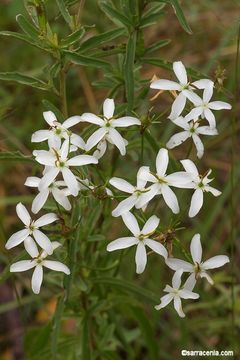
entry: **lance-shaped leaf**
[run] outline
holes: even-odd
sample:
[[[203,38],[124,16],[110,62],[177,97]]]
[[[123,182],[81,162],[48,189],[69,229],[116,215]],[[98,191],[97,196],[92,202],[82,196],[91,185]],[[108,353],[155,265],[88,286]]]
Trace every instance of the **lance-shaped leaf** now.
[[[59,10],[64,19],[71,29],[73,29],[73,24],[72,17],[69,12],[67,6],[65,4],[64,0],[56,0]]]
[[[161,40],[155,43],[147,48],[146,47],[145,54],[151,53],[159,49],[160,48],[165,46],[169,44],[172,41],[169,39],[163,39],[165,40]]]
[[[99,5],[102,11],[108,16],[110,20],[119,25],[119,23],[123,24],[124,25],[128,28],[133,26],[134,25],[128,17],[114,8],[112,7],[111,2],[104,0],[100,1],[99,0]]]
[[[118,37],[124,34],[125,33],[125,29],[123,28],[118,28],[120,29],[116,29],[102,33],[103,34],[96,35],[90,38],[81,44],[80,48],[79,49],[79,53],[81,53],[93,48],[97,47]]]
[[[16,72],[6,72],[4,73],[0,73],[0,80],[16,82],[21,84],[28,85],[32,87],[37,88],[43,90],[50,90],[51,87],[46,83],[41,80],[36,78]]]
[[[80,29],[74,32],[68,36],[64,39],[61,40],[61,47],[67,47],[74,44],[79,41],[80,41],[83,36],[84,36],[85,32],[85,28],[83,27],[80,28]]]
[[[39,36],[40,34],[37,28],[30,23],[22,14],[18,14],[20,15],[17,15],[16,20],[19,25],[23,31],[25,33],[31,38],[35,40],[39,41]]]
[[[133,109],[134,101],[134,65],[136,46],[136,32],[133,32],[130,36],[127,44],[126,51],[126,55],[124,65],[124,69],[125,87],[126,95],[128,103],[128,109],[131,110]]]
[[[13,161],[30,162],[35,162],[34,158],[30,156],[27,156],[23,154],[19,151],[13,152],[6,152],[2,151],[1,153],[0,151],[0,161]]]
[[[182,27],[187,33],[192,34],[192,31],[189,25],[188,24],[181,7],[178,0],[169,0],[169,2],[172,6],[174,9],[176,15]]]
[[[90,67],[101,68],[106,68],[104,69],[110,68],[110,64],[107,62],[106,61],[95,58],[77,54],[73,52],[68,51],[64,51],[64,55],[65,54],[67,59],[73,63],[76,64]]]
[[[40,41],[34,40],[29,36],[24,34],[19,33],[10,31],[0,31],[0,36],[6,36],[18,39],[19,40],[23,41],[33,46],[41,49],[47,51],[51,50],[47,48],[44,43]]]

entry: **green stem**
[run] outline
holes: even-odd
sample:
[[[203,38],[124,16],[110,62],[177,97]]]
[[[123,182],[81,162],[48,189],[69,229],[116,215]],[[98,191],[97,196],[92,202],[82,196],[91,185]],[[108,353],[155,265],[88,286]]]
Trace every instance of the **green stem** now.
[[[60,90],[59,88],[60,95],[61,109],[64,116],[66,119],[68,116],[67,102],[66,89],[66,72],[64,67],[63,66],[60,72],[60,77],[59,82],[60,80],[59,86],[60,84]]]

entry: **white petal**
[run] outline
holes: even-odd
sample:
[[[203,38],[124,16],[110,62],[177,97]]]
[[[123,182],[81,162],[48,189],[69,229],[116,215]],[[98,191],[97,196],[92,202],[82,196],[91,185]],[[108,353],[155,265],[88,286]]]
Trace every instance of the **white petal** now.
[[[23,229],[13,234],[8,240],[5,246],[6,249],[10,249],[18,245],[24,241],[27,237],[29,234],[29,230],[27,229]]]
[[[151,234],[155,231],[159,224],[160,220],[157,216],[154,215],[150,217],[147,221],[142,229],[141,233],[145,235],[150,234]]]
[[[135,206],[137,209],[145,207],[150,201],[152,199],[156,196],[155,195],[159,194],[159,190],[161,186],[159,183],[151,185],[151,186],[145,190],[149,190],[143,193],[139,196],[137,201],[135,205]]]
[[[218,190],[208,185],[205,185],[204,189],[206,192],[210,192],[212,194],[216,197],[221,195],[221,191]]]
[[[86,145],[84,141],[80,136],[76,134],[72,134],[70,138],[70,143],[78,147],[79,148],[84,150]]]
[[[187,85],[188,82],[187,75],[185,67],[181,61],[178,61],[173,63],[173,70],[176,76],[181,84],[182,85]]]
[[[57,176],[60,170],[59,168],[52,167],[47,171],[40,181],[39,185],[39,189],[40,191],[45,188],[46,188],[51,184],[52,184],[55,179]]]
[[[104,120],[97,116],[91,113],[85,113],[81,115],[81,121],[82,121],[90,123],[97,125],[102,126],[105,124]]]
[[[166,263],[171,269],[175,271],[180,270],[182,270],[184,272],[192,272],[193,270],[193,264],[187,262],[183,260],[174,258],[168,258],[167,260],[166,258]]]
[[[214,284],[214,281],[213,280],[206,271],[201,271],[199,274],[201,278],[206,278],[208,282],[212,285]]]
[[[189,129],[189,125],[187,120],[183,117],[181,116],[177,118],[172,120],[171,121],[178,126],[185,130],[188,130]]]
[[[135,205],[138,199],[136,195],[134,194],[120,202],[116,208],[112,211],[112,216],[117,217],[123,215],[131,210]]]
[[[200,138],[197,134],[193,134],[192,137],[192,138],[197,150],[197,156],[199,159],[202,158],[202,157],[204,153],[204,146]]]
[[[203,101],[196,93],[192,92],[188,91],[190,92],[187,92],[185,93],[187,98],[196,106],[198,106],[202,105]]]
[[[59,271],[65,273],[67,275],[71,274],[69,269],[66,265],[58,261],[46,260],[44,260],[42,264],[44,266],[50,269],[55,271]]]
[[[136,267],[136,272],[137,274],[141,274],[145,269],[147,261],[147,256],[145,247],[143,243],[141,242],[139,242],[137,246],[135,257]]]
[[[123,179],[116,177],[114,177],[109,180],[109,182],[110,184],[119,190],[128,193],[133,193],[135,189],[130,183]]]
[[[141,166],[143,167],[140,167],[137,173],[137,188],[144,188],[147,182],[147,180],[145,180],[144,175],[147,172],[149,172],[149,167],[145,166]]]
[[[184,168],[186,172],[189,172],[187,173],[191,174],[195,177],[196,177],[200,174],[198,174],[198,170],[196,166],[193,162],[194,161],[188,160],[190,159],[185,159],[180,161]]]
[[[175,296],[174,299],[174,307],[178,314],[181,318],[185,317],[185,315],[182,309],[182,307],[181,300],[179,296]]]
[[[228,257],[229,256],[221,255],[217,255],[219,256],[215,256],[209,259],[202,264],[202,267],[206,270],[211,269],[218,268],[224,265],[230,261]]]
[[[35,242],[32,238],[33,237],[28,236],[24,241],[24,245],[25,249],[32,258],[38,257],[39,256],[39,252],[37,246]]]
[[[107,133],[107,129],[105,128],[100,128],[94,132],[88,139],[86,143],[86,151],[88,151],[92,149],[95,145],[99,143],[106,134]]]
[[[180,145],[190,137],[191,137],[191,135],[188,131],[184,131],[173,135],[169,140],[166,145],[166,146],[168,149],[172,149]]]
[[[193,217],[197,215],[197,214],[200,210],[203,204],[203,192],[200,188],[196,189],[192,196],[191,203],[189,211],[189,217]]]
[[[200,234],[195,234],[192,239],[191,241],[190,248],[192,258],[194,262],[199,264],[201,263],[202,255],[202,249],[200,237]]]
[[[105,118],[109,119],[113,117],[114,112],[115,108],[114,101],[115,100],[107,98],[104,102],[103,105],[103,114]]]
[[[166,249],[163,245],[158,242],[151,239],[147,239],[149,238],[145,239],[145,244],[156,253],[164,257],[165,260],[168,256],[168,253]]]
[[[216,128],[216,122],[215,117],[214,115],[210,109],[206,108],[205,110],[204,108],[204,115],[206,119],[207,119],[211,128]]]
[[[209,103],[210,100],[213,94],[213,89],[214,85],[213,83],[209,83],[209,85],[204,89],[203,94],[203,102],[205,103]]]
[[[165,175],[168,165],[169,160],[168,151],[167,149],[163,148],[159,150],[156,160],[156,163],[157,175],[160,176],[160,177]]]
[[[219,134],[218,133],[218,132],[216,128],[212,128],[208,126],[202,126],[197,128],[197,133],[200,134],[207,135],[211,136]]]
[[[177,198],[173,191],[172,191],[168,185],[163,184],[161,188],[162,194],[165,201],[168,206],[172,211],[172,212],[176,214],[180,212]]]
[[[32,289],[35,294],[39,294],[43,278],[43,269],[41,265],[37,265],[33,273],[31,283]]]
[[[53,252],[53,247],[51,242],[47,236],[39,230],[37,230],[37,229],[33,231],[33,235],[35,240],[41,248],[45,250],[47,253],[47,254],[51,255]]]
[[[155,309],[158,310],[159,310],[165,307],[172,301],[173,297],[173,295],[171,294],[166,294],[168,295],[163,295],[165,296],[161,297],[161,300],[160,298],[161,302],[160,304],[155,306]]]
[[[49,193],[49,188],[47,188],[42,190],[41,190],[37,196],[34,199],[32,203],[32,212],[35,214],[39,212],[40,210],[44,205],[47,200]]]
[[[54,241],[50,244],[52,244],[53,251],[55,251],[58,247],[62,246],[59,242],[55,241]],[[44,249],[41,254],[41,259],[47,258],[46,257],[50,254],[48,254]]]
[[[48,145],[49,149],[53,149],[58,150],[61,148],[62,141],[61,143],[61,135],[57,135],[53,129],[50,133],[48,140]]]
[[[49,139],[51,132],[48,130],[41,130],[37,131],[33,133],[31,138],[31,142],[41,142],[46,140]]]
[[[141,168],[141,172],[139,172],[137,176],[138,176],[139,180],[141,179],[142,181],[146,183],[147,182],[151,182],[155,183],[157,181],[156,177],[151,174],[150,172],[150,168],[148,166],[144,166],[139,169],[140,170]]]
[[[93,156],[97,158],[98,159],[99,159],[105,154],[107,147],[107,141],[103,140],[99,143],[98,142],[97,148],[93,154]]]
[[[193,188],[194,184],[192,182],[192,176],[188,173],[183,171],[179,171],[166,176],[165,179],[167,182],[169,186],[173,186],[179,188]]]
[[[52,194],[57,203],[58,203],[62,206],[68,211],[71,209],[71,204],[68,199],[63,190],[55,189],[53,189],[52,192]]]
[[[179,296],[184,299],[197,299],[199,298],[199,294],[193,292],[186,289],[183,289],[179,291]]]
[[[46,214],[42,216],[34,222],[34,225],[38,228],[52,223],[58,220],[58,216],[54,213],[50,213]]]
[[[181,278],[183,271],[182,269],[178,270],[174,273],[172,280],[172,285],[174,289],[179,289],[179,288],[181,284]]]
[[[111,122],[111,126],[114,127],[128,127],[134,125],[141,125],[141,124],[140,120],[134,117],[127,116],[116,119],[113,119]]]
[[[65,167],[65,168],[62,169],[62,172],[63,178],[70,192],[73,196],[77,196],[79,191],[79,188],[78,183],[75,176],[70,169],[69,169]]]
[[[68,166],[81,166],[90,164],[94,164],[98,163],[98,161],[94,156],[88,155],[78,155],[68,160],[67,163]]]
[[[195,286],[196,282],[196,278],[195,273],[192,273],[187,279],[185,283],[184,284],[183,288],[187,290],[192,291]]]
[[[228,103],[220,101],[213,101],[208,104],[208,107],[213,110],[216,110],[229,109],[229,110],[233,107]]]
[[[186,96],[181,92],[176,98],[173,103],[172,106],[170,115],[167,117],[171,120],[173,120],[180,116],[182,112],[185,107],[186,103]]]
[[[19,272],[26,271],[32,268],[36,265],[34,261],[30,260],[23,260],[15,263],[10,266],[10,272]]]
[[[206,79],[202,79],[192,82],[192,86],[193,85],[199,89],[204,89],[210,85],[212,84],[212,85],[214,84],[212,80]]]
[[[41,151],[34,151],[34,156],[36,156],[35,160],[42,165],[49,166],[54,166],[55,164],[56,159],[52,152],[47,151],[43,150],[39,150]]]
[[[38,177],[28,177],[25,182],[24,185],[30,187],[37,187],[39,186],[40,178]]]
[[[124,237],[117,239],[108,244],[107,249],[109,252],[121,249],[124,249],[132,246],[137,244],[138,242],[138,240],[134,237]]]
[[[54,124],[55,121],[56,123],[57,119],[55,115],[52,111],[45,111],[47,112],[43,112],[43,116],[46,122],[51,126],[55,125]]]
[[[118,148],[122,156],[124,156],[126,153],[126,148],[124,140],[118,131],[113,128],[109,128],[109,133],[108,137],[111,138],[112,143]]]
[[[140,231],[138,223],[135,217],[132,213],[128,212],[122,216],[122,218],[124,222],[127,227],[135,237],[138,237],[140,233]]]
[[[24,224],[24,225],[29,226],[31,221],[31,217],[30,217],[29,213],[26,208],[22,203],[18,203],[16,207],[16,211],[19,218]]]
[[[169,80],[162,79],[160,80],[156,80],[151,82],[150,87],[150,88],[154,89],[165,90],[181,90],[181,85],[176,82]]]
[[[66,120],[64,121],[62,125],[63,127],[68,129],[69,128],[79,123],[80,121],[81,123],[81,117],[79,116],[73,116],[71,117],[70,117]]]

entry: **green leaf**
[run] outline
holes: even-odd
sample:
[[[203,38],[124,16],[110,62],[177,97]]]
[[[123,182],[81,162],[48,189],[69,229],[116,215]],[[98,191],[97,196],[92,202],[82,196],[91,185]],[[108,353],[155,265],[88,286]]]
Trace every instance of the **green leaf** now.
[[[106,68],[104,69],[110,68],[110,64],[107,62],[103,60],[97,59],[93,57],[89,57],[82,55],[77,54],[73,52],[68,51],[64,51],[64,55],[65,54],[67,59],[71,61],[72,63],[85,66],[99,68]]]
[[[33,40],[27,35],[15,32],[9,31],[0,31],[0,36],[6,36],[18,39],[19,40],[23,41],[31,45],[41,49],[47,51],[47,47],[46,49],[40,41]]]
[[[81,358],[85,360],[91,360],[92,358],[89,343],[89,323],[87,315],[83,320],[82,329],[81,344],[82,356]]]
[[[18,14],[20,15],[17,15],[16,20],[19,25],[23,31],[24,32],[33,39],[38,41],[39,40],[39,36],[40,34],[37,28],[30,23],[22,14]]]
[[[159,49],[160,48],[165,46],[169,44],[172,41],[169,39],[163,39],[165,40],[161,40],[155,43],[147,48],[146,47],[145,54],[148,54],[153,52]]]
[[[130,27],[130,29],[133,25],[129,18],[115,9],[111,6],[111,2],[105,0],[101,0],[100,2],[99,0],[99,5],[102,11],[108,16],[110,20],[117,23],[119,22],[124,25],[128,28]]]
[[[128,103],[128,109],[130,112],[133,108],[134,104],[134,65],[136,46],[136,32],[135,32],[130,35],[127,45],[126,50],[126,55],[124,63],[124,69],[125,87],[126,95]]]
[[[0,151],[0,161],[14,161],[31,162],[35,162],[34,158],[31,156],[27,156],[23,154],[19,151],[13,152],[4,152]]]
[[[154,294],[154,293],[150,291],[132,284],[133,283],[126,280],[123,280],[114,278],[104,277],[98,277],[96,278],[92,278],[91,281],[96,284],[104,284],[115,287],[119,289],[124,290],[135,295],[138,299],[141,298],[145,300],[149,301],[154,304],[160,303],[159,302],[159,297]]]
[[[145,344],[148,349],[148,353],[149,355],[148,359],[155,360],[159,358],[159,353],[158,342],[156,339],[156,337],[152,326],[151,321],[144,313],[144,312],[141,308],[137,307],[130,307],[130,310],[134,316],[139,325],[140,328],[143,336],[144,339],[145,337]]]
[[[119,28],[121,29],[116,29],[109,31],[103,33],[92,37],[87,40],[80,45],[79,52],[81,53],[85,51],[103,44],[116,38],[124,34],[125,33],[125,29],[123,28]]]
[[[73,28],[73,24],[72,17],[69,12],[66,5],[65,4],[64,0],[56,0],[56,2],[58,6],[60,12],[64,19],[71,29]]]
[[[59,109],[53,104],[48,100],[44,99],[45,100],[42,100],[43,105],[47,112],[48,111],[52,111],[56,116],[59,121],[60,119],[60,122],[63,122],[65,119],[63,115]]]
[[[143,28],[151,25],[156,23],[160,16],[164,14],[165,13],[161,10],[164,8],[165,4],[159,4],[149,9],[142,17],[140,21],[140,28]]]
[[[6,72],[4,73],[0,73],[0,80],[17,82],[18,83],[26,85],[43,90],[50,90],[50,86],[46,83],[37,78],[26,75],[16,72]]]
[[[52,355],[52,359],[55,360],[57,356],[58,342],[59,335],[61,322],[62,315],[64,307],[64,297],[62,296],[60,297],[59,298],[58,303],[56,308],[53,320],[52,330],[51,349]]]
[[[178,0],[169,0],[169,2],[172,6],[179,21],[182,27],[187,33],[192,34],[192,31],[189,25],[188,24],[181,7]]]
[[[66,38],[61,40],[61,47],[67,47],[74,44],[75,43],[81,40],[85,33],[85,29],[86,28],[82,27],[80,29],[74,32],[68,36]]]

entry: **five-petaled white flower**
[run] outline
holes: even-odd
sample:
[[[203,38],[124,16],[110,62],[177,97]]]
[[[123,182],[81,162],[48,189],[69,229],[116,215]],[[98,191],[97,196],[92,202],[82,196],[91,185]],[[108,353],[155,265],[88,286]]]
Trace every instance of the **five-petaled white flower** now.
[[[119,203],[117,207],[112,211],[112,216],[117,217],[129,211],[134,207],[139,208],[138,204],[144,200],[145,205],[143,206],[145,207],[147,203],[146,202],[149,198],[149,202],[152,197],[152,193],[150,188],[145,188],[147,181],[143,179],[142,173],[149,168],[142,167],[138,170],[137,177],[137,185],[135,186],[132,185],[127,181],[123,179],[115,177],[111,178],[109,181],[110,184],[121,191],[131,194],[129,197]]]
[[[213,93],[214,84],[213,83],[209,83],[207,87],[204,89],[203,94],[203,98],[199,97],[196,93],[190,92],[186,93],[187,98],[194,104],[195,108],[191,110],[189,114],[187,115],[191,118],[197,118],[200,116],[208,121],[211,128],[215,128],[216,126],[216,122],[215,117],[212,111],[210,110],[218,110],[227,109],[229,110],[233,107],[228,103],[220,101],[210,101],[212,97]]]
[[[188,279],[182,287],[181,286],[181,278],[183,271],[181,270],[177,270],[179,271],[176,271],[172,279],[172,287],[168,285],[167,284],[163,291],[169,293],[160,298],[161,302],[160,304],[155,306],[155,310],[159,310],[165,307],[173,300],[174,302],[174,307],[180,317],[185,317],[185,315],[182,308],[181,299],[197,299],[199,298],[199,294],[192,292],[193,286],[194,288],[194,283],[193,283]]]
[[[32,220],[26,208],[22,203],[18,203],[16,207],[16,211],[19,218],[23,223],[25,225],[25,229],[19,231],[15,233],[10,237],[5,245],[6,249],[10,249],[18,245],[26,240],[29,236],[33,236],[38,245],[43,249],[50,255],[52,254],[53,250],[52,244],[48,237],[41,231],[38,229],[41,227],[52,223],[58,219],[57,215],[53,213],[49,213],[42,216],[36,220]]]
[[[208,177],[212,171],[211,169],[204,175],[199,175],[198,171],[195,165],[191,160],[187,159],[185,160],[181,160],[181,162],[183,166],[187,173],[191,176],[192,180],[186,187],[195,189],[195,190],[192,197],[189,212],[189,217],[193,217],[198,214],[203,204],[203,193],[205,192],[209,192],[216,197],[220,195],[221,193],[220,191],[210,186],[209,183],[214,179],[209,179]]]
[[[184,272],[192,273],[191,274],[188,279],[195,287],[196,280],[200,277],[201,278],[206,278],[210,284],[214,284],[212,279],[207,272],[207,270],[218,268],[224,265],[229,262],[228,256],[222,255],[215,256],[203,262],[202,261],[202,248],[200,238],[200,234],[195,234],[191,241],[190,248],[193,264],[188,262],[180,259],[174,258],[168,258],[165,263],[173,270],[178,271],[180,268]]]
[[[69,141],[65,140],[61,146],[60,150],[52,149],[48,151],[43,150],[35,151],[33,153],[35,157],[37,162],[41,164],[49,167],[45,174],[42,178],[39,184],[39,190],[46,188],[53,183],[58,174],[61,172],[64,180],[70,192],[73,196],[77,196],[79,189],[79,185],[75,175],[74,176],[73,172],[68,168],[74,166],[81,166],[89,164],[95,164],[99,161],[94,157],[90,155],[78,155],[68,159],[69,153]]]
[[[150,87],[150,88],[154,89],[174,91],[178,91],[178,94],[174,101],[172,105],[171,113],[168,118],[172,120],[179,116],[182,112],[186,104],[187,95],[193,91],[195,87],[199,89],[205,88],[208,84],[213,83],[211,80],[205,79],[199,80],[192,83],[193,87],[188,80],[187,73],[185,67],[181,61],[173,62],[173,70],[179,82],[177,82],[170,80],[161,79],[152,81]]]
[[[67,196],[69,195],[69,191],[67,187],[65,182],[61,180],[57,181],[55,181],[48,186],[48,187],[41,189],[37,195],[34,199],[32,203],[32,212],[35,214],[39,212],[46,202],[50,193],[51,193],[56,202],[62,206],[67,210],[69,211],[71,208],[71,204]],[[29,187],[38,188],[39,190],[39,184],[41,180],[41,178],[33,176],[27,178],[24,185],[28,186]]]
[[[55,115],[52,111],[48,111],[43,113],[43,117],[50,127],[50,130],[39,130],[33,133],[31,141],[34,142],[40,142],[48,140],[50,146],[54,144],[57,148],[61,146],[61,140],[69,140],[70,143],[78,148],[85,149],[85,143],[82,138],[78,135],[71,132],[69,128],[77,124],[81,121],[81,116],[73,116],[69,118],[62,123],[58,122]]]
[[[147,255],[145,246],[147,245],[149,248],[166,259],[168,255],[166,248],[158,242],[150,238],[157,228],[159,224],[160,220],[154,215],[149,218],[141,230],[135,217],[132,213],[129,212],[122,215],[122,218],[125,224],[134,236],[130,237],[125,237],[117,239],[111,242],[107,247],[107,251],[112,251],[127,248],[137,244],[137,248],[135,257],[136,267],[136,271],[138,274],[142,273],[145,269],[147,262]]]
[[[143,180],[153,183],[154,184],[150,186],[152,198],[156,195],[162,194],[164,200],[173,213],[179,213],[179,206],[177,198],[175,194],[171,189],[170,186],[173,186],[179,188],[185,188],[185,185],[191,181],[191,177],[187,173],[182,171],[173,173],[167,176],[166,173],[169,161],[168,150],[163,148],[159,150],[156,160],[156,174],[150,171],[149,167],[144,167],[142,172]],[[142,200],[144,201],[139,201],[139,208],[145,205],[150,200],[146,201]]]
[[[90,150],[101,141],[104,140],[109,142],[117,147],[122,155],[126,155],[126,141],[115,128],[120,127],[128,127],[134,125],[139,125],[141,124],[140,120],[134,117],[128,116],[118,118],[114,118],[114,113],[115,107],[113,99],[106,99],[103,104],[103,118],[102,118],[91,113],[85,113],[81,116],[81,120],[94,124],[99,126],[100,128],[93,133],[89,138],[86,143],[86,151]],[[105,152],[104,148],[100,149]]]
[[[184,130],[178,133],[173,135],[169,140],[166,145],[167,149],[172,149],[181,144],[186,140],[191,137],[196,147],[197,151],[197,157],[200,158],[203,156],[204,152],[204,147],[199,135],[209,135],[211,136],[219,134],[216,128],[212,128],[208,126],[199,126],[199,121],[197,120],[188,122],[187,118],[180,117],[172,121]]]
[[[39,294],[41,286],[43,279],[43,266],[52,270],[62,272],[69,276],[70,272],[68,267],[62,263],[58,261],[46,260],[47,252],[43,251],[40,254],[35,243],[32,243],[36,246],[32,246],[30,251],[26,248],[29,254],[33,258],[30,260],[22,260],[12,264],[10,268],[10,272],[21,272],[29,270],[35,268],[32,276],[31,283],[32,289],[35,294]],[[52,242],[53,251],[60,246],[62,245],[57,242]]]

